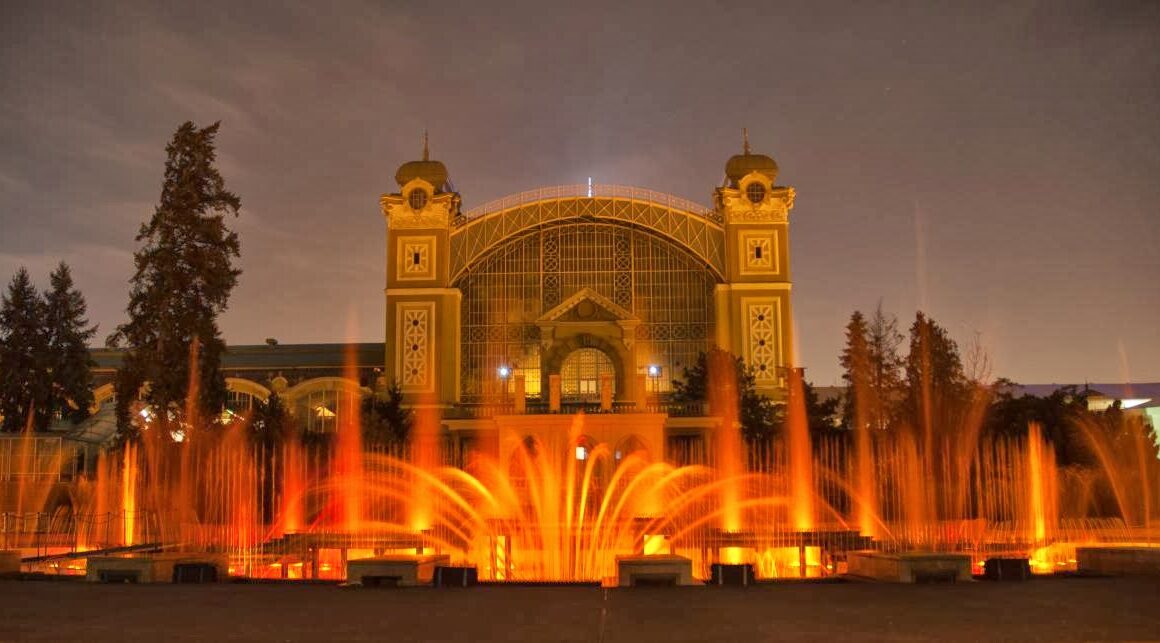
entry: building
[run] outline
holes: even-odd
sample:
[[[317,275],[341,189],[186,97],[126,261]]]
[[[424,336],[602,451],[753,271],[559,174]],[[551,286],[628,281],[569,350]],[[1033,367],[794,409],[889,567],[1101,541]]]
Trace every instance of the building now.
[[[703,442],[716,421],[702,406],[675,407],[665,401],[672,382],[706,350],[716,345],[742,357],[754,370],[760,391],[783,399],[791,340],[791,289],[788,221],[795,190],[777,184],[778,166],[771,157],[751,152],[747,140],[742,152],[727,160],[724,180],[711,191],[712,207],[644,189],[590,184],[536,189],[465,210],[445,165],[428,157],[402,164],[395,174],[396,187],[380,197],[386,232],[385,344],[340,344],[231,346],[222,363],[230,393],[226,411],[237,414],[276,391],[306,431],[333,431],[338,415],[356,410],[357,400],[394,382],[400,386],[409,405],[436,411],[457,454],[475,445],[532,438],[552,440],[579,410],[587,412],[586,440],[644,447],[658,458],[666,455],[668,439]],[[96,350],[96,415],[71,434],[74,440],[97,446],[114,435],[112,377],[122,358],[119,350]]]

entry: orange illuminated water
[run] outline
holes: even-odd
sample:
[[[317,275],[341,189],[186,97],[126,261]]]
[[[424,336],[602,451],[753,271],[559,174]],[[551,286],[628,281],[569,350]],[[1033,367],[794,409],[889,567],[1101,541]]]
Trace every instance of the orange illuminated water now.
[[[1053,446],[1039,425],[1030,426],[1025,437],[978,439],[983,415],[973,406],[956,427],[915,427],[872,436],[862,410],[849,449],[843,436],[810,436],[801,370],[790,370],[784,434],[769,443],[748,443],[740,431],[734,363],[725,354],[710,360],[710,409],[721,421],[700,464],[674,466],[663,454],[635,451],[591,438],[601,435],[592,417],[581,414],[528,420],[544,428],[506,452],[483,440],[456,456],[435,403],[416,406],[409,444],[388,447],[364,445],[356,395],[340,398],[338,420],[333,435],[291,436],[274,446],[257,443],[244,416],[212,427],[176,426],[165,432],[146,428],[139,439],[101,457],[92,479],[35,485],[31,477],[20,483],[13,507],[44,506],[52,488],[68,488],[76,510],[52,525],[75,529],[76,546],[85,550],[157,542],[173,548],[230,552],[233,574],[285,578],[343,578],[345,560],[386,553],[443,553],[455,563],[477,565],[481,578],[492,580],[604,580],[615,575],[617,556],[670,553],[689,557],[702,577],[715,562],[752,564],[762,578],[835,574],[837,549],[823,543],[825,534],[863,533],[880,549],[961,549],[976,552],[1019,552],[1029,557],[1037,574],[1074,566],[1074,544],[1099,541],[1147,541],[1158,481],[1155,467],[1145,461],[1144,427],[1127,422],[1116,431],[1084,426],[1102,466],[1094,473],[1065,470],[1056,464]],[[30,437],[13,451],[29,468],[37,456]],[[1103,495],[1113,498],[1117,513],[1109,517],[1091,513]],[[352,380],[359,374],[352,349],[345,370]],[[27,537],[4,533],[7,544]]]

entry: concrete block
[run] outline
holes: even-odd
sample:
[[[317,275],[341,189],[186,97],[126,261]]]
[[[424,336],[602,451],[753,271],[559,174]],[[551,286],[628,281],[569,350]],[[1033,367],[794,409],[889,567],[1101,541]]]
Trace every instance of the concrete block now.
[[[351,584],[360,584],[364,586],[414,586],[431,584],[437,566],[450,566],[450,555],[387,555],[347,561],[347,582]]]
[[[972,580],[970,556],[963,554],[935,552],[886,553],[874,551],[858,551],[848,553],[848,575],[882,581],[904,583],[941,582],[963,582]]]
[[[199,553],[163,552],[159,553],[131,554],[104,556],[94,556],[87,559],[86,580],[96,582],[169,583],[174,581],[174,570],[179,565],[208,565],[215,569],[216,580],[223,581],[228,578],[228,556],[223,553]]]
[[[649,555],[645,556],[629,556],[617,557],[618,583],[619,587],[630,587],[646,585],[694,586],[703,584],[693,578],[690,558],[674,555]]]
[[[1160,547],[1134,546],[1098,546],[1076,547],[1077,570],[1081,573],[1122,576],[1129,575],[1160,576]]]

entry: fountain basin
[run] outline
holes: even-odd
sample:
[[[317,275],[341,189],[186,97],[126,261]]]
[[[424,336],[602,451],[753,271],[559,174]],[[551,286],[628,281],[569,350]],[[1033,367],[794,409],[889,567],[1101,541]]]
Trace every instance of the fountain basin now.
[[[644,555],[640,556],[617,556],[618,582],[619,587],[654,586],[689,586],[702,585],[692,576],[692,561],[688,558],[675,555]]]
[[[0,550],[0,576],[15,575],[20,573],[21,569],[21,552],[17,550]]]
[[[426,585],[431,585],[437,567],[445,567],[450,565],[450,555],[386,555],[347,561],[347,583],[365,586],[395,586],[400,587]]]
[[[888,553],[873,551],[858,551],[848,553],[848,575],[880,581],[904,583],[947,582],[972,581],[970,556],[964,554],[933,552],[914,552]]]
[[[1160,547],[1132,546],[1102,546],[1076,547],[1077,570],[1081,573],[1104,575],[1160,575]]]
[[[226,554],[204,553],[163,552],[157,553],[89,557],[87,561],[86,580],[92,582],[168,583],[173,582],[208,582],[224,580],[228,577],[228,560]]]

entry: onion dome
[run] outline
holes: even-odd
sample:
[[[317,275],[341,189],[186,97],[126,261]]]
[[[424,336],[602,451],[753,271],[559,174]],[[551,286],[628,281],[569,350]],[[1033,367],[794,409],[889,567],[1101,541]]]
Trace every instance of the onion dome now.
[[[752,172],[760,172],[768,176],[771,182],[775,181],[778,171],[778,165],[771,157],[763,154],[751,154],[747,136],[747,131],[743,130],[744,134],[743,154],[732,156],[727,162],[725,172],[730,184],[734,185],[742,178]]]
[[[422,160],[408,162],[399,167],[395,176],[396,181],[400,187],[416,178],[420,178],[434,186],[437,191],[443,191],[449,177],[446,166],[441,161],[430,160],[427,141],[427,136],[425,131],[424,136],[424,146]]]

